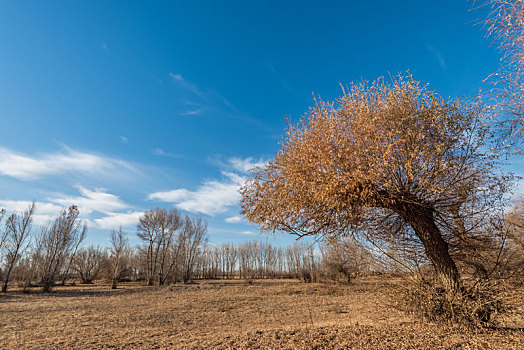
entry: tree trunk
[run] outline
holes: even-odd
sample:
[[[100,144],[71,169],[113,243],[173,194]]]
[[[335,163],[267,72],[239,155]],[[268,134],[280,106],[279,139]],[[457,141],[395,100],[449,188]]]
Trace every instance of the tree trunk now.
[[[11,262],[8,268],[7,272],[5,276],[3,285],[2,286],[2,293],[7,293],[8,284],[11,272],[14,265],[14,261],[12,262]]]
[[[460,291],[460,282],[459,273],[455,263],[451,257],[449,252],[448,245],[443,238],[441,233],[434,220],[433,209],[414,205],[404,206],[403,210],[397,211],[413,229],[425,248],[426,255],[433,264],[438,278],[446,290],[456,292]]]
[[[8,281],[8,279],[6,278],[2,286],[2,293],[7,293]]]

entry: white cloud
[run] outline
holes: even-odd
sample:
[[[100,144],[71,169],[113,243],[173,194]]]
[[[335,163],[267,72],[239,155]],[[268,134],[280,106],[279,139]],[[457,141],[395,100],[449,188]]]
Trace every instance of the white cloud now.
[[[181,209],[191,212],[212,215],[226,212],[231,207],[238,205],[241,197],[239,189],[247,179],[243,176],[239,175],[238,173],[246,173],[254,167],[263,167],[268,163],[262,160],[256,161],[251,157],[245,159],[234,157],[227,160],[228,164],[217,161],[218,165],[224,168],[234,169],[237,173],[223,171],[222,174],[224,177],[223,181],[215,180],[204,181],[194,192],[184,188],[152,193],[147,197],[151,200],[158,200],[164,202],[171,203]],[[236,223],[241,221],[241,217],[230,217],[225,220],[229,223]]]
[[[128,138],[124,136],[121,136],[119,137],[122,143],[127,144],[128,142]]]
[[[79,185],[76,186],[82,196],[68,196],[62,195],[56,198],[49,199],[52,203],[57,203],[65,207],[74,204],[78,206],[81,213],[86,216],[95,211],[103,213],[109,213],[129,208],[129,205],[121,200],[118,196],[106,192],[102,189],[89,190]]]
[[[239,187],[246,179],[234,173],[222,172],[226,179],[222,181],[213,180],[204,182],[196,191],[192,191],[182,188],[169,191],[153,193],[149,195],[149,200],[157,200],[174,204],[178,208],[191,212],[212,215],[225,212],[230,207],[238,204],[240,199]]]
[[[246,173],[248,172],[255,167],[264,167],[267,163],[268,162],[262,160],[256,161],[251,157],[243,159],[234,157],[229,159],[230,164],[232,165],[234,169],[240,172]]]
[[[138,223],[139,217],[144,213],[140,211],[133,211],[135,212],[121,213],[110,213],[106,216],[102,218],[93,220],[97,227],[103,229],[115,229],[121,226],[125,227],[126,226],[136,225]]]
[[[43,225],[47,224],[50,220],[58,215],[65,208],[59,205],[53,203],[45,202],[35,202],[35,212],[33,216],[33,223],[36,225]],[[27,209],[31,205],[32,201],[14,200],[0,200],[0,208],[6,209],[8,213],[16,212],[20,213]]]
[[[0,175],[8,176],[23,180],[34,180],[44,176],[68,173],[105,174],[109,173],[119,168],[124,168],[133,171],[133,167],[124,161],[69,149],[59,153],[45,153],[38,156],[31,156],[15,152],[5,148],[0,148]]]
[[[11,212],[13,211],[20,212],[24,211],[31,205],[32,201],[14,200],[0,200],[0,207],[6,209]],[[44,202],[35,202],[36,212],[43,214],[47,214],[54,215],[60,212],[63,207],[52,203]]]
[[[63,194],[58,194],[53,198],[49,198],[45,201],[35,202],[35,213],[33,219],[34,223],[38,225],[44,225],[57,216],[61,211],[66,209],[73,204],[78,206],[82,218],[88,223],[101,228],[114,228],[121,225],[123,226],[135,223],[142,212],[131,212],[119,213],[119,211],[126,209],[131,209],[129,205],[121,200],[118,196],[108,193],[101,189],[89,190],[79,185],[75,187],[80,191],[80,196],[71,196]],[[15,200],[0,200],[0,208],[5,208],[9,213],[14,211],[21,212],[29,207],[31,201]],[[94,212],[102,213],[104,217],[98,219],[92,220],[88,217]]]
[[[229,217],[225,219],[225,222],[228,223],[237,223],[241,222],[242,218],[239,216],[232,216],[234,217]]]
[[[163,156],[173,158],[182,158],[183,156],[181,155],[168,152],[166,152],[163,150],[159,148],[155,148],[152,152],[153,155],[159,156]]]

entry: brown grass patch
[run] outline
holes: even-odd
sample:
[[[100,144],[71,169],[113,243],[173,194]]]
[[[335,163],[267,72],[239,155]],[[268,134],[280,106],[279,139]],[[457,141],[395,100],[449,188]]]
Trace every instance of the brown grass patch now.
[[[476,348],[509,349],[524,346],[524,332],[517,330],[490,330],[469,334],[454,328],[419,323],[400,311],[389,307],[385,291],[390,288],[386,281],[377,278],[363,280],[349,287],[332,284],[305,284],[291,280],[257,280],[252,285],[239,281],[202,281],[195,284],[164,287],[147,287],[127,282],[114,291],[104,284],[57,287],[51,294],[14,292],[0,298],[0,348],[27,349],[40,349],[75,348],[81,349],[220,348],[304,348],[406,349],[417,348]]]

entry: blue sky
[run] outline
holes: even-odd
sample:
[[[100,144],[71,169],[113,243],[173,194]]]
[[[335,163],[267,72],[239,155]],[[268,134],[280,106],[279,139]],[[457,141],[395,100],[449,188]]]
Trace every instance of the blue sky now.
[[[204,215],[209,224],[210,243],[259,239],[258,230],[239,217],[237,185],[246,177],[247,168],[270,158],[277,152],[286,124],[285,115],[295,120],[311,106],[313,93],[329,101],[341,95],[340,85],[408,71],[444,96],[467,96],[488,88],[482,81],[498,68],[500,55],[487,39],[480,23],[485,10],[472,11],[473,1],[322,1],[100,1],[78,2],[36,1],[0,1],[0,185],[0,206],[13,210],[23,209],[28,201],[37,200],[37,222],[42,222],[70,203],[77,203],[90,226],[88,243],[107,245],[108,230],[122,224],[134,238],[136,219],[143,211],[156,206],[177,207],[185,212]],[[280,234],[269,239],[286,244],[295,238]],[[522,174],[522,163],[511,168]]]

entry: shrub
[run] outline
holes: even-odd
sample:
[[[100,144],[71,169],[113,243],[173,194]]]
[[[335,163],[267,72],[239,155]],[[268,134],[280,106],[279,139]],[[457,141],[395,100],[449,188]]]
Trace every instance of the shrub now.
[[[492,281],[484,281],[468,287],[462,287],[461,293],[454,293],[446,290],[433,282],[422,279],[416,278],[400,288],[400,294],[398,289],[392,293],[392,299],[395,307],[426,320],[449,325],[457,325],[472,328],[486,327],[494,325],[498,315],[508,309],[509,303],[504,290],[508,286],[504,283],[496,283]]]

